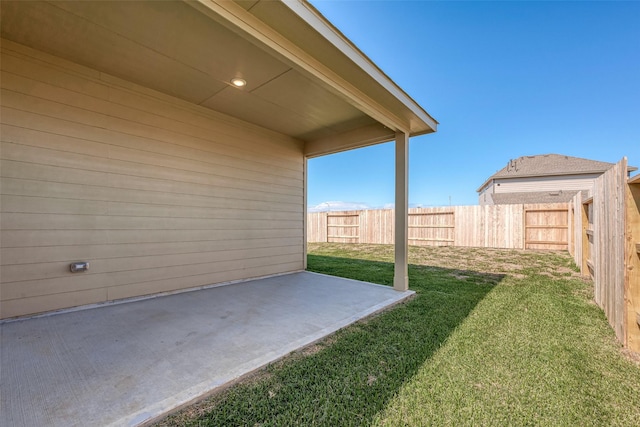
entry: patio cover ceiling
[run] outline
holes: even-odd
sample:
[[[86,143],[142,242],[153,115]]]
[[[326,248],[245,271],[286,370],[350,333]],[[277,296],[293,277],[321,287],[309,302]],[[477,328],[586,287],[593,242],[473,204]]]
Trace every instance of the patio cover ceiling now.
[[[438,123],[391,80],[308,3],[298,0],[279,2],[260,0],[220,1],[75,1],[3,1],[1,5],[1,33],[2,37],[137,84],[296,138],[304,142],[306,155],[311,157],[392,140],[398,131],[410,136],[434,132]],[[230,83],[234,77],[246,80],[246,87],[236,88]]]

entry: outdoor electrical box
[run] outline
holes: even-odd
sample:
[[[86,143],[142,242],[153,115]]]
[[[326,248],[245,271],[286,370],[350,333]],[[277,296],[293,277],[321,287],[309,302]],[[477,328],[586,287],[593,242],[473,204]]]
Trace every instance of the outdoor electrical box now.
[[[81,272],[87,271],[89,268],[89,263],[87,262],[75,262],[70,264],[70,270],[72,273]]]

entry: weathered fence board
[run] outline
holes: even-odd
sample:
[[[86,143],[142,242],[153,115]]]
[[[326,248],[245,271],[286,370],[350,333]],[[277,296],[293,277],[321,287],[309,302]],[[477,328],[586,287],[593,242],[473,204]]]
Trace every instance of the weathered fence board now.
[[[327,242],[327,217],[326,213],[322,212],[318,212],[316,213],[309,213],[307,216],[307,241],[312,242]]]
[[[408,224],[409,232],[408,236],[409,244],[419,246],[449,246],[454,244],[455,220],[455,210],[448,208],[440,210],[429,210],[418,208],[409,211],[408,217]]]
[[[624,340],[625,333],[624,314],[624,245],[625,223],[624,219],[625,205],[625,191],[627,171],[626,159],[624,159],[594,181],[593,214],[593,232],[592,257],[595,299],[597,304],[602,307],[610,323],[620,340]]]
[[[326,215],[326,234],[327,242],[342,243],[360,243],[360,211],[347,211],[345,212],[331,212]]]
[[[392,210],[366,210],[360,212],[362,213],[361,220],[361,242],[374,242],[382,244],[394,244],[394,230],[395,224],[393,212]]]
[[[569,251],[573,258],[577,266],[581,266],[583,250],[582,230],[583,224],[583,215],[582,194],[578,193],[569,203],[570,232],[569,235],[570,240]]]
[[[473,247],[512,248],[522,249],[522,213],[523,205],[497,205],[493,206],[463,206],[455,207],[456,211],[455,246]]]
[[[553,208],[542,206],[530,206],[524,209],[525,245],[525,249],[539,249],[562,250],[568,250],[569,240],[569,214],[568,207],[557,208]]]

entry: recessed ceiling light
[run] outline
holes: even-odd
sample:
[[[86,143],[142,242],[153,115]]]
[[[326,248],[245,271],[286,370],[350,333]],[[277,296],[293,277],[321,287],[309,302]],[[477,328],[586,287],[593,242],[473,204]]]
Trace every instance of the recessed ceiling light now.
[[[243,79],[239,78],[235,78],[231,80],[231,82],[232,84],[237,87],[243,87],[248,83]]]

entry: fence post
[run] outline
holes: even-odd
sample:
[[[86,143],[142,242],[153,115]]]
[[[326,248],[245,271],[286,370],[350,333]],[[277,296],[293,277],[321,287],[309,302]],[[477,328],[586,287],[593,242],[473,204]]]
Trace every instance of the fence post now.
[[[326,211],[325,214],[325,242],[328,243],[329,241],[329,211]]]
[[[593,273],[591,269],[591,256],[593,236],[593,231],[590,226],[590,219],[592,222],[592,208],[593,198],[589,198],[583,202],[582,207],[582,252],[581,275],[593,278]]]
[[[626,248],[625,260],[627,264],[625,271],[625,294],[627,330],[627,337],[626,341],[628,348],[632,351],[640,353],[640,175],[637,175],[633,178],[628,180],[626,191],[626,240],[625,244]]]

